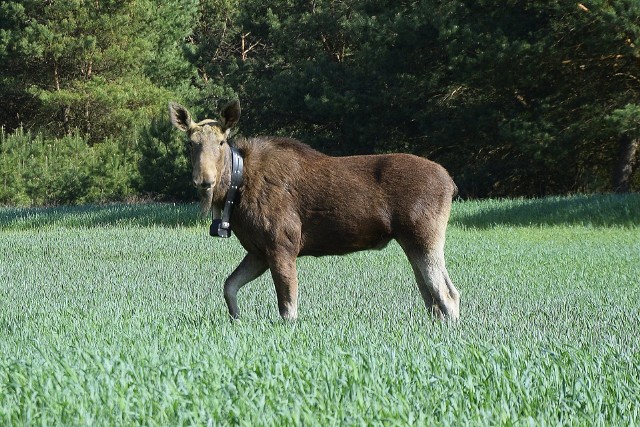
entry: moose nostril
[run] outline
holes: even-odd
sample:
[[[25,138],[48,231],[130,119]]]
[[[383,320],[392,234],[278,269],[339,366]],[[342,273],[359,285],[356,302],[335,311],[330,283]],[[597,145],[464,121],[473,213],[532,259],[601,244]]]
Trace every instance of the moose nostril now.
[[[206,188],[204,189],[211,187],[211,184],[199,179],[194,179],[193,182],[194,186],[198,188]]]
[[[204,189],[208,189],[212,187],[214,183],[214,180],[207,177],[206,177],[198,176],[200,177],[193,178],[192,181],[195,187],[198,188]]]

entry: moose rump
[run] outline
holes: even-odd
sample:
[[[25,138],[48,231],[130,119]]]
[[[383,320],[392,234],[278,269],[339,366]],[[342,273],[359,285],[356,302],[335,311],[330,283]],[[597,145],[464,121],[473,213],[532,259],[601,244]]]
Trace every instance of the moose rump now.
[[[231,228],[247,252],[246,256],[225,282],[224,293],[230,316],[238,318],[237,293],[240,288],[269,269],[275,285],[280,315],[286,319],[295,319],[297,315],[298,286],[296,260],[298,256],[339,255],[367,249],[382,249],[393,239],[397,240],[409,259],[419,290],[428,309],[438,318],[458,319],[460,297],[446,270],[444,256],[445,236],[452,198],[457,190],[447,171],[436,163],[414,155],[394,154],[339,157],[327,156],[296,140],[285,138],[259,137],[235,140],[234,145],[244,160],[244,175],[230,219]],[[185,108],[170,103],[170,115],[175,126],[187,133],[192,147],[192,165],[194,170],[205,171],[212,177],[205,185],[209,198],[206,202],[216,212],[223,209],[230,186],[231,148],[227,140],[229,127],[237,122],[240,112],[239,103],[235,101],[224,108],[219,119],[194,123]]]

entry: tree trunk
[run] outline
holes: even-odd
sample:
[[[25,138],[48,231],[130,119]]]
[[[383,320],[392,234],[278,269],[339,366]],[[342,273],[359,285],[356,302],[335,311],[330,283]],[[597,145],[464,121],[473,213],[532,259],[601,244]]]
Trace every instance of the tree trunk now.
[[[64,105],[61,109],[60,113],[60,117],[65,135],[70,135],[70,125],[69,120],[70,110],[70,106]],[[60,79],[57,59],[54,63],[54,82],[56,91],[60,91],[61,89],[60,83]]]
[[[640,145],[640,138],[627,135],[623,135],[620,137],[617,161],[613,173],[613,184],[614,190],[618,193],[627,193],[630,189],[630,183],[637,161],[637,156]]]
[[[89,137],[91,133],[91,124],[90,103],[87,97],[85,105],[85,124],[86,122],[85,131],[87,136]],[[87,65],[87,69],[85,77],[87,81],[92,79],[92,61],[89,61]]]

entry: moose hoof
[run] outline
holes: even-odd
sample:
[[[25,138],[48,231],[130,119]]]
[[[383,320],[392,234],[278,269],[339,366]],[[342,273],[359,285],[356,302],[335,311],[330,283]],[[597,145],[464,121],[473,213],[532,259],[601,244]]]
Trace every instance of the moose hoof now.
[[[281,317],[284,321],[291,322],[293,322],[297,320],[297,312],[288,311],[286,312],[282,312],[280,313]]]

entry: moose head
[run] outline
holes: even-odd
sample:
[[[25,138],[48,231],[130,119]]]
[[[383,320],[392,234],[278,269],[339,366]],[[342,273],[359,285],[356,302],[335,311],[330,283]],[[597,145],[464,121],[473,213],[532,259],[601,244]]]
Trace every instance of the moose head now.
[[[220,191],[220,183],[229,179],[224,175],[228,170],[230,154],[230,149],[227,142],[231,129],[237,124],[241,111],[239,101],[235,100],[225,105],[222,109],[218,119],[206,119],[199,122],[194,122],[188,110],[175,102],[169,102],[169,112],[172,124],[178,129],[186,133],[190,149],[190,156],[192,167],[192,182],[200,192],[202,209],[205,213],[213,208],[213,204]]]

